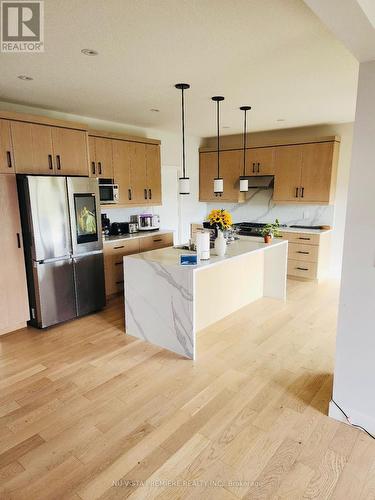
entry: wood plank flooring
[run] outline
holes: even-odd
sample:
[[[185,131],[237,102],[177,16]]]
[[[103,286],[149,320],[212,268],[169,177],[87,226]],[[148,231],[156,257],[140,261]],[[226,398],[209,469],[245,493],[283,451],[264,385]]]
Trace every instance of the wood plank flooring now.
[[[195,363],[124,334],[122,298],[113,299],[104,311],[42,332],[31,328],[0,338],[0,499],[69,499],[76,500],[113,499],[253,499],[375,499],[375,443],[365,433],[326,417],[332,384],[338,289],[335,283],[318,284],[289,281],[287,304],[269,299],[262,299],[201,332],[198,341],[198,359]]]

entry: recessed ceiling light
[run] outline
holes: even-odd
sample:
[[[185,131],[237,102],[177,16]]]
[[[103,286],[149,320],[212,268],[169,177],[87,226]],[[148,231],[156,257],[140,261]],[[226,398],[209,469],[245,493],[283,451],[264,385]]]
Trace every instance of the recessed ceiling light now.
[[[156,113],[160,112],[160,110],[155,108],[151,108],[150,111]]]
[[[32,81],[33,79],[32,77],[25,75],[20,75],[16,77],[19,79],[25,81]]]
[[[81,50],[81,53],[88,56],[97,56],[98,54],[99,53],[95,50],[91,49],[89,49],[86,48]]]
[[[282,122],[287,121],[283,118],[280,118],[275,121],[279,122]]]

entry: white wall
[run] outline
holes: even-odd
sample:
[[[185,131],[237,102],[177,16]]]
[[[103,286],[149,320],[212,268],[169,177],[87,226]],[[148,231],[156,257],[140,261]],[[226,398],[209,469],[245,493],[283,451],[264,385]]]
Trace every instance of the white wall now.
[[[375,331],[374,322],[375,288],[375,162],[375,61],[360,64],[360,74],[356,118],[354,129],[352,164],[349,187],[347,217],[345,229],[345,237],[341,291],[339,313],[333,398],[344,410],[354,423],[361,425],[375,435],[375,400],[374,396],[375,376]],[[331,403],[329,415],[339,418],[343,417]]]
[[[250,199],[244,204],[235,204],[213,203],[208,204],[208,210],[220,207],[229,209],[233,215],[234,221],[270,222],[278,218],[283,224],[316,225],[327,224],[333,226],[335,230],[332,241],[330,274],[334,278],[339,278],[341,273],[344,233],[349,176],[351,157],[353,126],[352,122],[344,124],[331,124],[251,133],[248,137],[248,143],[255,146],[265,144],[269,141],[300,141],[309,138],[318,138],[336,135],[341,137],[337,184],[334,206],[303,205],[299,204],[291,205],[275,205],[272,200],[272,190],[253,190]],[[237,135],[222,137],[222,147],[241,147],[243,138]],[[204,141],[204,145],[209,147],[214,146],[215,139],[209,138]]]
[[[169,167],[178,167],[182,164],[181,135],[150,128],[144,128],[86,117],[10,103],[0,102],[0,109],[4,110],[35,114],[84,123],[93,129],[120,132],[143,137],[149,137],[161,140],[161,150],[162,178],[164,178],[164,170]],[[188,168],[188,174],[191,179],[191,195],[180,197],[179,217],[179,227],[175,227],[176,242],[184,242],[189,239],[191,222],[199,222],[203,220],[207,212],[206,204],[198,202],[199,192],[199,151],[200,139],[193,136],[186,136],[186,156]],[[163,197],[166,202],[161,210],[156,207],[151,207],[153,213],[162,212],[161,226],[170,228],[170,219],[176,220],[175,213],[176,207],[175,203],[168,204],[168,200],[173,200],[177,185],[163,182],[163,188],[173,192],[163,192]],[[111,209],[106,211],[112,221],[125,221],[129,219],[129,214],[140,213],[144,210],[150,211],[150,207],[137,207],[129,209]]]

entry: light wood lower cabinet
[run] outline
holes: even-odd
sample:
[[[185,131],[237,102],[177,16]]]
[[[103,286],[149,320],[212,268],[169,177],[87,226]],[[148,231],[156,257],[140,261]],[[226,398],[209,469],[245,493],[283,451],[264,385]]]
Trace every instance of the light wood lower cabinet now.
[[[167,233],[165,234],[156,234],[152,236],[140,238],[140,252],[144,252],[152,250],[157,249],[168,247],[173,245],[173,233]]]
[[[109,296],[122,292],[124,288],[124,279],[123,256],[135,254],[146,251],[168,247],[173,245],[173,233],[167,233],[165,234],[155,234],[152,236],[141,237],[130,240],[118,240],[104,243],[104,258],[106,295]]]
[[[104,255],[105,279],[106,295],[109,296],[121,292],[124,287],[123,258],[125,255],[129,255],[139,253],[140,249],[139,243],[139,239],[129,240],[130,241],[123,240],[112,242],[108,242],[104,244]]]
[[[330,257],[330,251],[331,231],[315,234],[309,233],[280,232],[282,238],[288,240],[288,277],[293,278],[307,280],[318,280],[326,277],[329,271]]]
[[[21,226],[19,214],[17,188],[15,175],[10,175],[0,174],[0,212],[6,215],[2,218],[1,237],[1,243],[2,257],[0,263],[0,335],[24,327],[29,319],[29,309],[22,239]]]

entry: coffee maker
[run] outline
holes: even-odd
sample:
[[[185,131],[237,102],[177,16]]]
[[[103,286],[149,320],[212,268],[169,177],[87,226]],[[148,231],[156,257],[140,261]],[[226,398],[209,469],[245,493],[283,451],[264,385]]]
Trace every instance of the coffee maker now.
[[[102,213],[101,215],[101,219],[102,231],[104,235],[108,235],[110,232],[111,224],[110,220],[107,216],[107,214]]]

